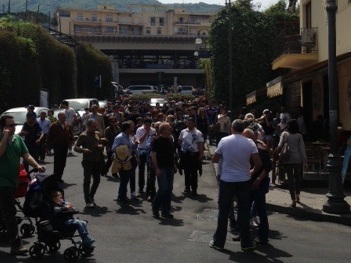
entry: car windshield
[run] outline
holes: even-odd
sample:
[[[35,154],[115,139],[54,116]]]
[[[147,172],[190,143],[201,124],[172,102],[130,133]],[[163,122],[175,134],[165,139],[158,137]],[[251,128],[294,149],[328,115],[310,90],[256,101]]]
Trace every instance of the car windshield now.
[[[26,121],[26,118],[27,110],[22,111],[24,112],[8,112],[4,113],[4,115],[8,115],[13,116],[15,123],[19,125],[23,125]]]
[[[192,90],[192,87],[190,86],[182,86],[182,90]]]
[[[69,103],[69,107],[70,107],[76,110],[81,110],[85,108],[90,108],[89,102],[88,100],[84,100],[80,101],[75,100],[69,101],[71,100],[67,100]]]

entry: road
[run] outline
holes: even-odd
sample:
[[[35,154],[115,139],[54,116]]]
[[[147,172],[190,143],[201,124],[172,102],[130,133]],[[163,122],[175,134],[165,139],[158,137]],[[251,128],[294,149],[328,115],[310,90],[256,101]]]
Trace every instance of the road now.
[[[150,203],[141,198],[132,202],[129,207],[122,208],[115,202],[119,183],[110,177],[103,177],[95,199],[98,207],[84,211],[84,205],[82,185],[83,177],[80,163],[81,155],[74,157],[69,157],[64,177],[66,199],[76,205],[80,210],[79,218],[88,220],[88,227],[91,234],[96,240],[96,248],[91,258],[78,260],[78,262],[97,262],[101,263],[124,262],[177,262],[181,263],[208,262],[324,262],[349,262],[351,255],[349,244],[351,228],[331,223],[312,222],[290,217],[284,214],[270,213],[269,218],[271,231],[269,245],[260,248],[254,252],[247,253],[241,252],[239,243],[231,241],[232,234],[229,233],[225,252],[220,252],[209,248],[208,243],[211,239],[216,226],[216,198],[218,194],[213,167],[208,161],[204,166],[204,173],[201,178],[197,197],[183,195],[184,183],[184,177],[177,174],[175,178],[173,202],[173,213],[175,217],[173,220],[156,220],[152,216]],[[17,258],[8,254],[9,248],[3,241],[0,245],[0,262],[37,262],[27,256]],[[64,262],[63,255],[64,249],[71,246],[71,242],[64,240],[57,255],[46,255],[38,262]],[[48,172],[52,172],[52,157],[48,157],[46,165]],[[35,240],[36,236],[24,240],[29,247]]]

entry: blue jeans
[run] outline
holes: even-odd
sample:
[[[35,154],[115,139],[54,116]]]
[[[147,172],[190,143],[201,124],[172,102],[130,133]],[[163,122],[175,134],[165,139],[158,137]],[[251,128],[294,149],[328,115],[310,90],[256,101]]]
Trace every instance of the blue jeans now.
[[[269,180],[268,176],[261,182],[259,189],[257,191],[253,191],[252,194],[252,208],[251,206],[252,211],[251,214],[254,215],[256,214],[259,218],[260,219],[260,223],[258,231],[259,240],[262,242],[267,242],[268,240],[269,230],[269,226],[266,208],[266,194],[267,190],[265,185],[265,180]]]
[[[120,178],[120,184],[118,192],[118,196],[117,200],[120,201],[125,201],[127,196],[127,186],[130,179],[132,173],[132,169],[128,170],[122,170],[119,172]]]
[[[161,206],[162,208],[162,214],[168,214],[170,213],[171,205],[171,199],[173,187],[174,173],[174,168],[172,167],[162,167],[160,168],[161,172],[161,176],[157,176],[158,187],[159,187],[152,205],[153,210],[157,210],[157,212]]]
[[[85,221],[77,219],[70,219],[65,221],[65,224],[69,226],[76,226],[77,228],[77,230],[82,240],[83,244],[90,244],[91,240],[90,236],[89,235],[87,227],[87,223]]]
[[[243,248],[252,246],[252,242],[250,236],[250,216],[251,184],[250,180],[243,182],[225,182],[221,180],[219,190],[219,198],[218,203],[219,209],[217,227],[216,231],[213,237],[214,242],[215,246],[224,247],[226,239],[227,233],[229,211],[230,211],[235,196],[238,204],[238,226],[240,231],[241,243],[241,247]]]

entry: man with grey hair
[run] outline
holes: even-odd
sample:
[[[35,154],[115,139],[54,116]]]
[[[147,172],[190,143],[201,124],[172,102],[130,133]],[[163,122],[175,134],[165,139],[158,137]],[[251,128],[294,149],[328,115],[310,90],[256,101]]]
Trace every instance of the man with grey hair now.
[[[242,251],[249,251],[255,249],[250,237],[250,208],[251,186],[251,174],[256,173],[262,164],[259,156],[257,147],[253,141],[243,136],[242,133],[245,128],[245,121],[238,119],[233,121],[231,130],[232,134],[221,139],[212,158],[212,163],[217,163],[222,160],[220,179],[219,177],[219,198],[218,202],[219,210],[217,228],[209,247],[219,250],[224,249],[226,238],[229,212],[235,196],[238,204],[238,222],[240,227],[241,247]],[[254,168],[250,170],[251,165],[249,160],[253,160]]]

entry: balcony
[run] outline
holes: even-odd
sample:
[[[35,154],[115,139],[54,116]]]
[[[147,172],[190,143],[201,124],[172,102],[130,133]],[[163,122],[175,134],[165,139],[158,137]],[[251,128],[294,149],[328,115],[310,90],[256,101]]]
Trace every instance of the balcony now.
[[[318,41],[317,43],[318,35],[318,28],[300,28],[300,34],[292,35],[287,35],[284,30],[276,37],[275,42],[274,51],[275,59],[272,64],[272,69],[274,70],[280,68],[300,69],[315,63],[318,62]]]

